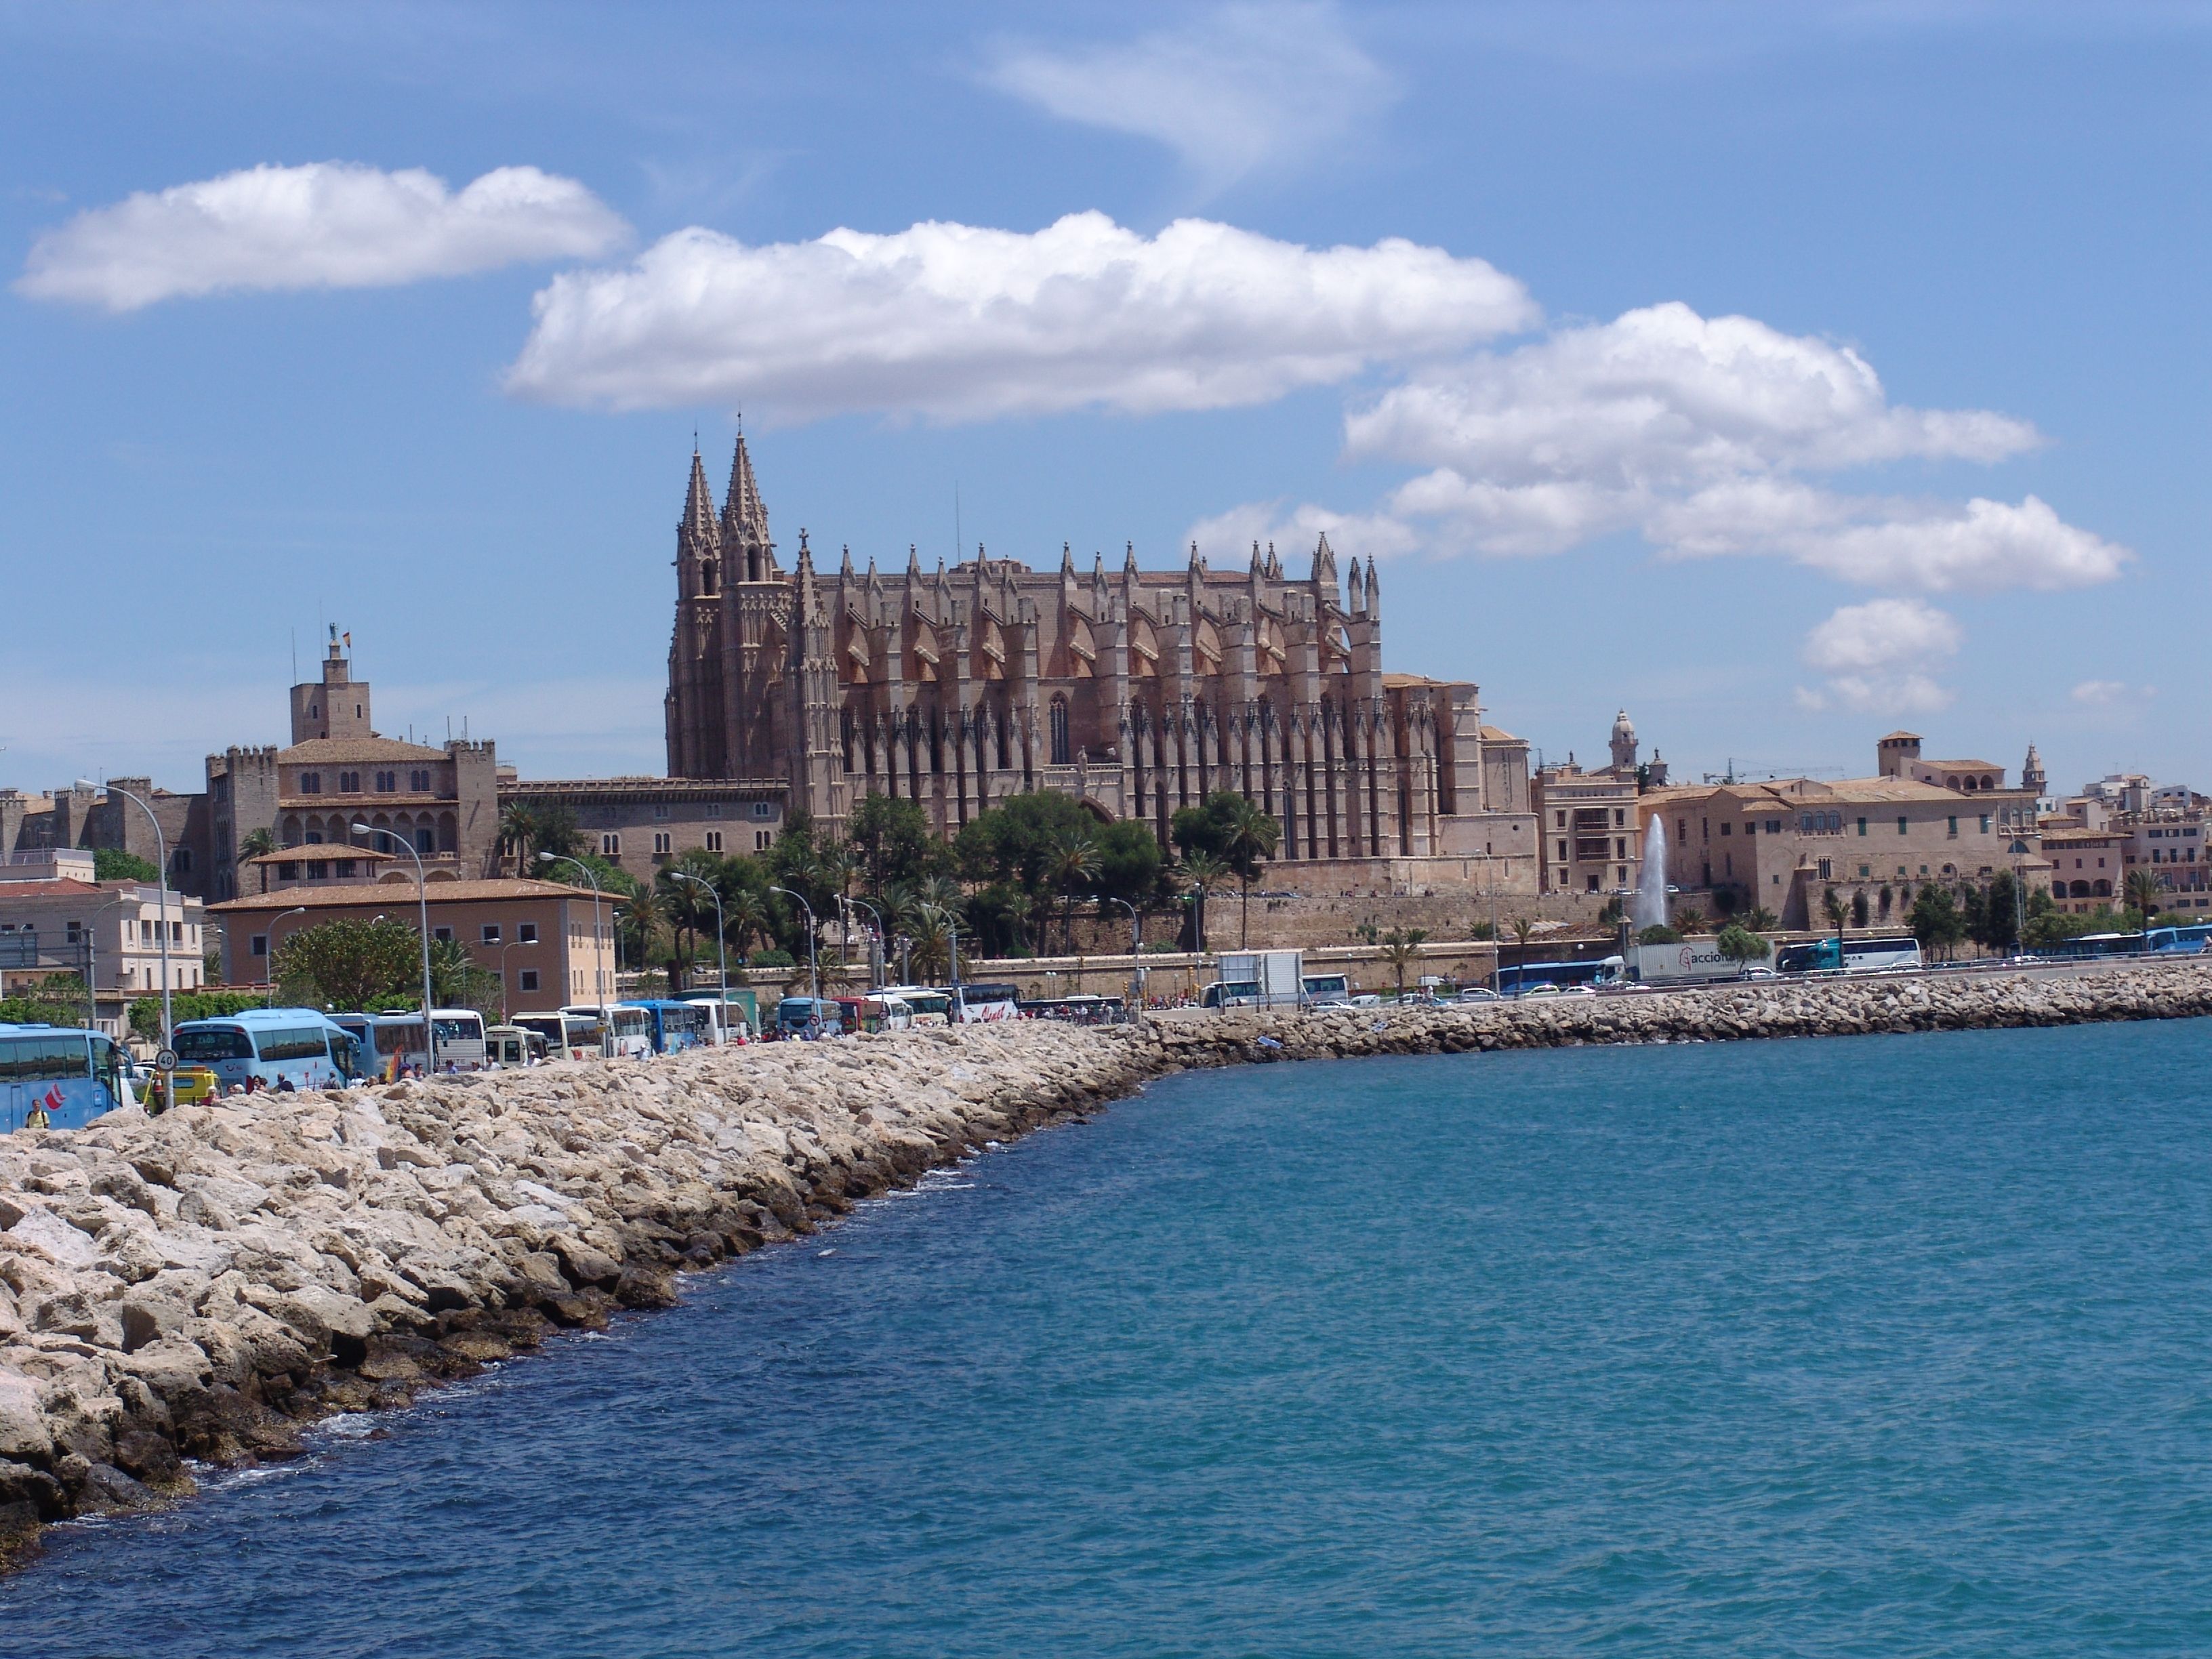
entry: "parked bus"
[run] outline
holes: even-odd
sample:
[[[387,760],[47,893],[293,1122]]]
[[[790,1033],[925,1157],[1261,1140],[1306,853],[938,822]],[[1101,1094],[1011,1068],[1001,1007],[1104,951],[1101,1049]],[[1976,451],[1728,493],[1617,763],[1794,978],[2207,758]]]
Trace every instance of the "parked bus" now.
[[[1549,988],[1555,991],[1589,989],[1615,982],[1621,977],[1624,959],[1617,955],[1592,960],[1524,963],[1499,969],[1497,987],[1502,997],[1521,997]]]
[[[353,1039],[357,1046],[357,1069],[361,1076],[390,1081],[410,1071],[423,1073],[428,1069],[428,1028],[418,1012],[357,1013],[340,1012],[328,1017]]]
[[[805,1035],[835,1036],[843,1032],[843,1011],[835,1000],[787,996],[778,1003],[775,1012],[775,1028],[778,1036],[788,1038]]]
[[[475,1071],[483,1069],[486,1063],[485,1027],[483,1016],[474,1010],[463,1008],[434,1008],[431,1013],[435,1040],[434,1058],[437,1070]]]
[[[487,1066],[495,1069],[520,1068],[544,1060],[549,1051],[545,1037],[540,1033],[513,1024],[489,1027],[486,1031]]]
[[[2063,960],[2094,959],[2142,955],[2146,950],[2146,935],[2137,932],[2114,932],[2081,935],[2063,940],[2036,951],[2037,955]]]
[[[1341,973],[1304,975],[1302,981],[1305,1003],[1310,1006],[1350,1006],[1352,999],[1347,975]]]
[[[757,1034],[759,1026],[757,995],[750,988],[732,988],[724,990],[687,993],[681,1000],[710,1009],[715,1030],[714,1041],[719,1044],[746,1042]]]
[[[1021,1005],[1024,1017],[1087,1025],[1121,1024],[1127,1014],[1123,998],[1078,993],[1068,996],[1030,1000]]]
[[[958,1011],[958,1024],[1009,1020],[1017,1018],[1020,1002],[1018,988],[1011,983],[978,983],[959,986],[953,994]]]
[[[1820,972],[1856,974],[1918,969],[1924,965],[1920,943],[1912,937],[1878,939],[1844,939],[1839,953],[1837,939],[1831,937],[1779,947],[1772,964],[1778,974],[1801,974]]]
[[[171,1045],[181,1066],[197,1066],[213,1071],[221,1089],[252,1083],[259,1089],[272,1089],[288,1081],[294,1089],[341,1088],[362,1074],[361,1048],[351,1033],[318,1010],[304,1008],[246,1009],[231,1016],[187,1022],[175,1028]]]
[[[714,1026],[712,1010],[696,1002],[644,999],[627,1001],[617,1006],[617,1010],[640,1009],[647,1014],[652,1052],[664,1054],[712,1044]]]
[[[606,1008],[608,1029],[603,1032],[600,1052],[608,1058],[644,1058],[654,1052],[651,1017],[644,1007],[618,1003]],[[562,1014],[587,1016],[597,1023],[601,1011],[595,1006],[570,1005],[562,1008]]]
[[[2212,923],[2160,927],[2149,929],[2144,936],[2147,950],[2156,954],[2201,954],[2212,948]]]
[[[570,1011],[520,1014],[514,1017],[511,1024],[539,1037],[549,1057],[574,1060],[598,1059],[603,1054],[603,1029],[595,1009],[587,1013]]]
[[[43,1109],[51,1129],[75,1129],[120,1106],[134,1104],[133,1067],[128,1054],[104,1035],[85,1030],[40,1024],[0,1024],[0,1133],[22,1128],[33,1109]]]
[[[896,986],[877,988],[870,994],[880,1000],[896,1000],[906,1009],[908,1023],[915,1027],[941,1027],[951,1024],[951,995],[947,989],[922,986]]]

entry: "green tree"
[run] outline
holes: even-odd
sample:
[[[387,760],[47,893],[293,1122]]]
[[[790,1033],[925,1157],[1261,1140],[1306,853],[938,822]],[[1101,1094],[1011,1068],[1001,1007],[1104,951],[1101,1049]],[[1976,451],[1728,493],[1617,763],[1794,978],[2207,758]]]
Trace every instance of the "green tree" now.
[[[1663,925],[1655,925],[1644,929],[1636,936],[1638,945],[1656,945],[1680,943],[1682,936],[1672,927]]]
[[[1732,920],[1742,927],[1755,933],[1773,932],[1778,926],[1778,920],[1772,912],[1760,906],[1754,905],[1733,915]]]
[[[194,991],[172,994],[173,1022],[179,1024],[194,1020],[225,1018],[246,1009],[263,1006],[264,996],[254,992]],[[135,1000],[131,1006],[128,1019],[131,1033],[148,1042],[157,1040],[161,1033],[162,1006],[159,995]],[[410,1007],[419,1000],[419,993],[407,1000]]]
[[[539,855],[550,854],[558,857],[585,857],[587,846],[572,809],[558,802],[545,802],[526,808],[526,838],[529,862],[522,867],[536,869],[542,861]]]
[[[155,864],[139,856],[119,848],[96,848],[94,854],[94,870],[95,879],[101,883],[128,881],[156,884],[161,880],[161,872]]]
[[[1156,835],[1141,821],[1124,819],[1100,827],[1096,834],[1099,865],[1095,878],[1096,890],[1103,897],[1117,898],[1127,902],[1143,916],[1158,902],[1164,859]]]
[[[1402,999],[1405,994],[1407,969],[1419,961],[1421,946],[1428,937],[1425,929],[1394,929],[1382,935],[1380,947],[1383,959],[1393,970],[1398,998]]]
[[[1759,933],[1736,922],[1732,922],[1720,931],[1716,941],[1718,951],[1727,959],[1737,964],[1740,969],[1754,962],[1765,960],[1771,953],[1771,947],[1769,942]]]
[[[1932,884],[1923,888],[1907,915],[1907,925],[1927,954],[1947,959],[1958,941],[1966,936],[1966,921],[1948,889]]]
[[[1207,904],[1212,893],[1226,885],[1232,873],[1222,860],[1210,853],[1201,851],[1188,853],[1179,863],[1183,890],[1191,896],[1193,921],[1192,934],[1194,950],[1203,953],[1210,948],[1207,928]]]
[[[471,1007],[490,1020],[503,1017],[503,988],[500,975],[477,963],[458,939],[434,939],[430,951],[432,993],[438,1007]]]
[[[1870,907],[1867,893],[1863,889],[1855,890],[1851,902],[1851,926],[1863,930],[1870,925]]]
[[[1995,952],[2008,952],[2017,947],[2025,903],[2020,884],[2009,870],[1998,872],[1973,908],[1972,935],[1978,945]]]
[[[1200,805],[1180,809],[1171,819],[1170,837],[1187,856],[1204,852],[1219,859],[1239,882],[1241,896],[1240,947],[1249,946],[1249,897],[1263,861],[1274,856],[1282,838],[1280,823],[1249,799],[1235,790],[1213,791]]]
[[[536,852],[536,816],[529,804],[512,800],[501,809],[498,822],[498,840],[501,852],[513,859],[518,878],[532,874]]]
[[[80,975],[62,972],[30,982],[19,981],[15,993],[0,999],[0,1024],[43,1024],[73,1027],[85,1025],[89,1012],[87,989]],[[159,999],[149,999],[156,1012],[152,1030],[159,1031]]]
[[[1672,925],[1677,932],[1686,937],[1710,933],[1712,930],[1709,919],[1700,908],[1692,905],[1677,907],[1674,914]]]
[[[2144,927],[2153,925],[2160,909],[2163,890],[2156,874],[2147,867],[2139,867],[2128,873],[2124,884],[2124,893],[2129,907],[2140,914]]]
[[[1089,828],[1078,825],[1062,830],[1054,838],[1048,873],[1051,884],[1061,896],[1064,913],[1063,945],[1066,954],[1073,955],[1073,921],[1077,894],[1087,890],[1097,874],[1100,862],[1096,838]]]
[[[416,1006],[420,1001],[421,948],[416,929],[390,917],[372,921],[340,919],[301,929],[284,939],[272,964],[272,976],[289,996],[343,1011],[371,1011],[388,1006]]]
[[[872,790],[854,810],[847,821],[847,838],[870,896],[879,897],[888,885],[908,883],[939,872],[945,860],[945,844],[935,836],[918,801],[889,797]]]

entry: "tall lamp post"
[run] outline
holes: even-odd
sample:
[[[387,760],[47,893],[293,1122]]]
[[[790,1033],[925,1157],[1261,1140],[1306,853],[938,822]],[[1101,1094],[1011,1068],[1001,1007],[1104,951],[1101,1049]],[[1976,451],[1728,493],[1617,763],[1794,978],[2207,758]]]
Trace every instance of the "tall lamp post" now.
[[[884,923],[880,911],[870,902],[848,897],[842,901],[848,905],[855,905],[868,911],[873,921],[873,931],[869,937],[869,947],[871,985],[880,984],[883,975],[883,965],[878,957],[884,943]]]
[[[166,837],[158,818],[149,803],[135,793],[111,784],[105,786],[110,793],[121,795],[143,811],[157,837],[159,895],[158,907],[161,954],[162,1012],[162,1049],[166,1052],[172,1048],[173,1033],[167,903]],[[76,781],[80,787],[100,788],[89,780],[81,778]]]
[[[290,908],[280,913],[270,920],[268,933],[264,937],[266,963],[264,970],[264,1009],[273,1004],[273,976],[276,950],[276,924],[289,916],[307,913],[308,907],[301,906]]]
[[[790,889],[771,885],[767,890],[791,896],[801,904],[808,918],[808,929],[811,1016],[817,1023],[820,1019],[818,963],[817,956],[816,919],[811,905],[804,896]]]
[[[704,889],[713,901],[717,918],[718,968],[718,991],[723,1002],[726,1004],[726,945],[723,906],[718,890],[712,883],[687,872],[672,868],[666,872],[671,878]]]
[[[356,822],[350,825],[353,834],[382,837],[405,850],[416,865],[418,878],[419,936],[422,985],[422,1008],[426,1029],[426,1048],[430,1074],[436,1074],[438,1058],[437,1032],[432,1011],[434,1006],[429,947],[430,937],[427,903],[427,875],[419,853],[411,842],[399,837],[393,831]]]
[[[1109,895],[1104,896],[1107,902],[1119,905],[1129,913],[1132,924],[1131,970],[1128,1011],[1133,1022],[1141,1024],[1143,1013],[1142,992],[1144,970],[1139,960],[1141,956],[1141,923],[1135,908],[1127,900]]]
[[[574,866],[585,875],[594,894],[595,955],[594,988],[599,994],[599,1020],[603,1036],[603,1051],[611,1056],[614,1054],[613,1037],[607,1004],[605,976],[600,966],[599,947],[606,940],[601,908],[603,896],[595,872],[576,858],[542,851],[538,855],[538,863],[567,863]]]

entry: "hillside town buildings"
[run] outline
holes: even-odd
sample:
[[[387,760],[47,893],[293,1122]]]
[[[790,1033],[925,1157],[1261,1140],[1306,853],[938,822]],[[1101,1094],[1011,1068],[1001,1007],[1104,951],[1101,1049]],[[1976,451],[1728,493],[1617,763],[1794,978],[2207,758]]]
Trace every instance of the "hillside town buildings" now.
[[[206,919],[201,902],[139,880],[98,880],[92,853],[75,848],[18,848],[0,868],[0,996],[30,990],[40,982],[70,975],[93,992],[90,1012],[100,1029],[120,1036],[131,1000],[160,994],[165,979],[173,993],[198,989],[205,981]]]

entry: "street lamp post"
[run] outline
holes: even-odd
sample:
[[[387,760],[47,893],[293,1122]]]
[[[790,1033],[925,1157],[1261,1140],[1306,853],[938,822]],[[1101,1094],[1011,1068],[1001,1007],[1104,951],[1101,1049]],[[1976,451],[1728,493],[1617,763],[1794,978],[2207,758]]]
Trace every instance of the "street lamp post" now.
[[[264,969],[264,1009],[273,1004],[273,975],[276,949],[276,924],[291,915],[307,914],[307,906],[293,908],[279,913],[270,921],[268,933],[264,938],[266,964]]]
[[[1132,923],[1132,965],[1129,985],[1128,1013],[1135,1023],[1142,1024],[1144,970],[1139,961],[1142,951],[1140,919],[1133,905],[1125,899],[1109,895],[1104,896],[1107,902],[1119,905],[1129,913]]]
[[[158,908],[162,988],[162,1048],[165,1053],[172,1048],[173,1032],[167,903],[166,838],[158,817],[149,803],[135,793],[110,784],[106,787],[110,793],[121,795],[143,811],[155,833],[157,842],[159,892]],[[80,777],[78,786],[92,788],[102,787]]]
[[[719,991],[722,1001],[726,1005],[726,947],[723,907],[718,890],[712,883],[680,870],[672,869],[666,872],[672,878],[686,882],[706,890],[714,902],[717,921]]]
[[[434,1002],[429,949],[430,937],[427,903],[427,875],[419,853],[411,842],[403,839],[389,830],[375,828],[359,821],[350,826],[354,835],[380,836],[405,850],[416,865],[418,875],[419,938],[422,984],[422,1008],[426,1029],[426,1048],[430,1074],[436,1075],[438,1058],[437,1033],[433,1012]]]
[[[818,1023],[820,1017],[819,981],[816,933],[817,927],[815,914],[805,896],[787,888],[771,885],[767,890],[793,897],[800,903],[807,915],[811,1010],[811,1017]]]
[[[873,921],[873,929],[869,938],[871,988],[881,982],[883,975],[883,964],[879,958],[884,939],[883,918],[880,912],[871,902],[848,897],[842,901],[848,905],[855,905],[868,911]]]
[[[606,999],[605,975],[599,964],[599,948],[605,938],[601,906],[603,896],[595,872],[578,859],[543,851],[538,854],[538,863],[570,863],[584,873],[594,894],[594,988],[599,994],[599,1020],[603,1036],[603,1053],[611,1056],[614,1053],[614,1039]]]

